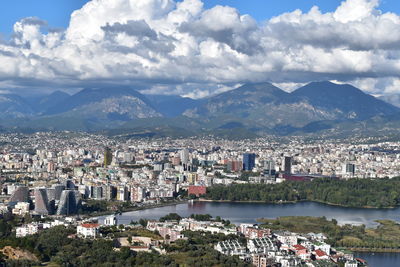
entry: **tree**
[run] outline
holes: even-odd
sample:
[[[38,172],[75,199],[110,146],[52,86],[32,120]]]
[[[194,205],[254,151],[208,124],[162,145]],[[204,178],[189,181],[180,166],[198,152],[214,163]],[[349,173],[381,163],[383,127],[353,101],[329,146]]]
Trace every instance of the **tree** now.
[[[139,221],[139,224],[143,226],[144,227],[146,227],[148,222],[146,219],[142,219],[142,217]]]

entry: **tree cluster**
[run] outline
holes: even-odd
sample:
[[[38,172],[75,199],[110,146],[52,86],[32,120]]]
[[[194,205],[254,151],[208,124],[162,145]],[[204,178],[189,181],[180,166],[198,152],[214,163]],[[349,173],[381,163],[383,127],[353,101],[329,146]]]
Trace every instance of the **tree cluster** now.
[[[354,179],[344,180],[324,178],[304,182],[298,181],[288,181],[277,184],[236,184],[228,186],[219,185],[208,188],[206,198],[214,200],[247,201],[259,201],[269,203],[285,202],[308,201],[313,201],[350,207],[373,207],[377,208],[394,207],[400,204],[400,178],[384,179]]]

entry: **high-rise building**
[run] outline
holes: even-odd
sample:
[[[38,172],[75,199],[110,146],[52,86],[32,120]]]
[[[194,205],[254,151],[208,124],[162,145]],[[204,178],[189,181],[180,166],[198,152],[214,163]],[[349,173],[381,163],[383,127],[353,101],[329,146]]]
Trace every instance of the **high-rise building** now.
[[[10,204],[12,202],[28,202],[29,200],[29,188],[26,186],[18,186],[13,192],[9,200]]]
[[[65,188],[65,186],[61,184],[53,184],[52,187],[53,190],[54,188],[54,199],[57,201],[59,201],[61,197],[62,193],[62,192]]]
[[[84,199],[85,197],[85,199],[89,197],[91,193],[90,190],[89,186],[81,184],[78,186],[78,190],[83,197]]]
[[[53,188],[46,188],[46,192],[48,200],[49,201],[55,200],[55,189]]]
[[[77,200],[75,190],[64,190],[62,193],[59,205],[58,204],[57,215],[69,215],[76,214],[78,210]]]
[[[75,185],[73,181],[69,179],[65,181],[65,189],[75,190],[73,189],[75,189]]]
[[[92,187],[91,188],[91,197],[95,199],[103,199],[103,188],[100,186],[94,186]]]
[[[187,148],[184,149],[180,151],[180,155],[181,163],[184,164],[188,164],[189,162],[189,152]]]
[[[36,188],[34,191],[35,202],[35,206],[34,211],[36,214],[43,215],[47,215],[51,214],[50,210],[49,209],[49,203],[47,195],[47,192],[45,188]]]
[[[122,201],[127,201],[128,199],[129,192],[125,186],[120,186],[118,187],[117,196],[117,200]]]
[[[102,188],[103,194],[105,199],[107,200],[111,200],[116,198],[117,194],[117,188],[115,186],[109,185],[103,185]]]
[[[231,160],[233,161],[228,161],[227,164],[227,171],[232,172],[238,172],[242,170],[243,168],[243,162],[241,161],[235,160]]]
[[[265,160],[263,163],[263,175],[268,178],[272,178],[276,176],[275,164],[273,160]]]
[[[342,169],[343,175],[349,177],[353,177],[355,173],[355,164],[349,163],[345,163],[347,164],[344,164]]]
[[[244,154],[243,155],[243,170],[247,171],[251,171],[255,166],[255,161],[256,155],[253,153],[246,153]]]
[[[284,174],[291,174],[292,166],[292,157],[285,156],[283,162],[283,168]]]
[[[140,202],[144,200],[146,196],[146,189],[143,187],[139,186],[136,186],[131,188],[131,201],[136,202]]]
[[[112,161],[112,153],[110,148],[108,147],[106,147],[104,153],[104,167],[106,167],[110,165]]]
[[[53,161],[49,161],[51,162],[48,162],[47,168],[47,172],[51,173],[55,172],[55,163]]]

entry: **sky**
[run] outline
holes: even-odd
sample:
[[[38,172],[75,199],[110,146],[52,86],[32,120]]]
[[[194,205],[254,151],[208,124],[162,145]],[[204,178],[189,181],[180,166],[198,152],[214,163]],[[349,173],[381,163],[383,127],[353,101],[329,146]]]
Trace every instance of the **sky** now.
[[[130,86],[147,93],[178,94],[197,98],[224,91],[246,82],[270,82],[289,91],[310,81],[327,80],[352,84],[374,95],[400,94],[400,0],[279,0],[179,0],[92,0],[2,0],[1,5],[0,28],[0,89],[9,92],[48,92],[54,90],[76,91],[81,88],[113,85]]]

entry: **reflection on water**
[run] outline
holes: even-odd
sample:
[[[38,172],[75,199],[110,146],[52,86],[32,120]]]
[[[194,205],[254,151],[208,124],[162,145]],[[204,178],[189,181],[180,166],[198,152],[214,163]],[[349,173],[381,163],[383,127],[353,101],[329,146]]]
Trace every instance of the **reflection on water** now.
[[[169,213],[177,213],[184,217],[190,216],[192,214],[210,214],[213,216],[220,216],[225,219],[229,219],[232,223],[256,223],[256,219],[261,218],[274,218],[282,216],[324,216],[329,219],[335,218],[341,224],[364,224],[368,227],[372,227],[377,225],[375,220],[380,219],[388,219],[398,221],[400,220],[399,208],[393,209],[369,209],[347,208],[335,206],[331,206],[318,203],[306,202],[283,204],[243,203],[194,202],[138,211],[124,213],[118,217],[120,223],[129,223],[131,220],[136,221],[142,218],[153,219],[157,219]]]

